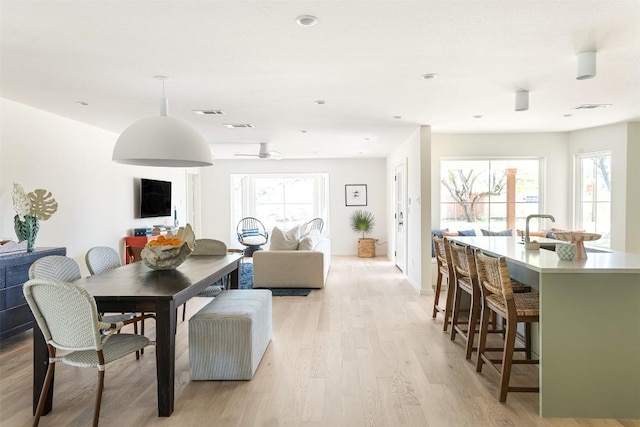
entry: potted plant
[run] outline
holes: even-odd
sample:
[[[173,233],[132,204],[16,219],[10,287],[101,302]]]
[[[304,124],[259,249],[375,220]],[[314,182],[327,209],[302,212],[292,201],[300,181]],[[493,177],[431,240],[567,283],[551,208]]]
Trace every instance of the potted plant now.
[[[365,257],[363,258],[375,257],[375,239],[371,238],[365,238],[365,234],[371,233],[375,224],[374,216],[371,212],[363,210],[355,210],[350,217],[350,224],[353,231],[360,233],[362,233],[362,238],[358,239],[358,257]]]

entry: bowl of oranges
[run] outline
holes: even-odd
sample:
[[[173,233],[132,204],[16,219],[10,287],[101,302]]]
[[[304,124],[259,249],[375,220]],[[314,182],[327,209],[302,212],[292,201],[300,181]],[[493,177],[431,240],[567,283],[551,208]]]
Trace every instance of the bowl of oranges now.
[[[195,235],[190,225],[189,224],[179,229],[176,235],[169,233],[160,236],[155,240],[150,241],[141,252],[141,257],[146,266],[155,270],[166,270],[175,269],[187,259],[193,250],[195,239]]]

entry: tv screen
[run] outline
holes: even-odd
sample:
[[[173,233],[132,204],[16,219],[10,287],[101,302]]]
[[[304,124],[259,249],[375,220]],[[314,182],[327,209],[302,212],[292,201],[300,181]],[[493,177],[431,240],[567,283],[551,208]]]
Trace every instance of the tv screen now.
[[[171,182],[147,179],[142,178],[140,181],[141,182],[140,191],[140,217],[145,218],[171,216]]]

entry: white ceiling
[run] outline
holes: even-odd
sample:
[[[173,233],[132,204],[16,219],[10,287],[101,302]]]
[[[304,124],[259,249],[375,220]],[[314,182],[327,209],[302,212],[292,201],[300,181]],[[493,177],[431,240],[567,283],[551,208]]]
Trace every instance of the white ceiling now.
[[[382,157],[407,138],[420,125],[431,125],[433,133],[464,133],[569,131],[640,118],[640,0],[550,1],[511,0],[433,1],[62,1],[2,0],[0,4],[1,96],[118,133],[138,119],[159,114],[162,83],[153,77],[161,74],[172,79],[164,85],[170,104],[170,115],[192,122],[210,141],[214,158],[229,158],[236,152],[258,152],[258,142],[267,142],[287,158]],[[597,77],[576,81],[576,53],[597,50]],[[529,111],[514,112],[515,91],[530,91]],[[311,28],[298,25],[295,17],[305,14],[316,15],[320,22]],[[194,116],[193,109],[223,109],[225,116]],[[586,103],[612,104],[609,108],[583,111],[573,108]],[[222,123],[252,123],[254,129],[225,129]],[[437,79],[424,80],[424,73],[438,73]],[[313,103],[325,99],[324,106]]]

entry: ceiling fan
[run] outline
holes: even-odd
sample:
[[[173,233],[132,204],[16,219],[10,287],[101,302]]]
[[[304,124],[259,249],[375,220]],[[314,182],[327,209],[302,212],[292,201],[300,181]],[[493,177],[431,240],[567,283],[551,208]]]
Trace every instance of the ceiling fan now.
[[[258,154],[240,153],[235,153],[235,156],[253,157],[257,157],[261,159],[274,159],[279,160],[283,158],[282,154],[280,152],[273,150],[269,150],[269,146],[268,143],[260,143],[260,148]]]

